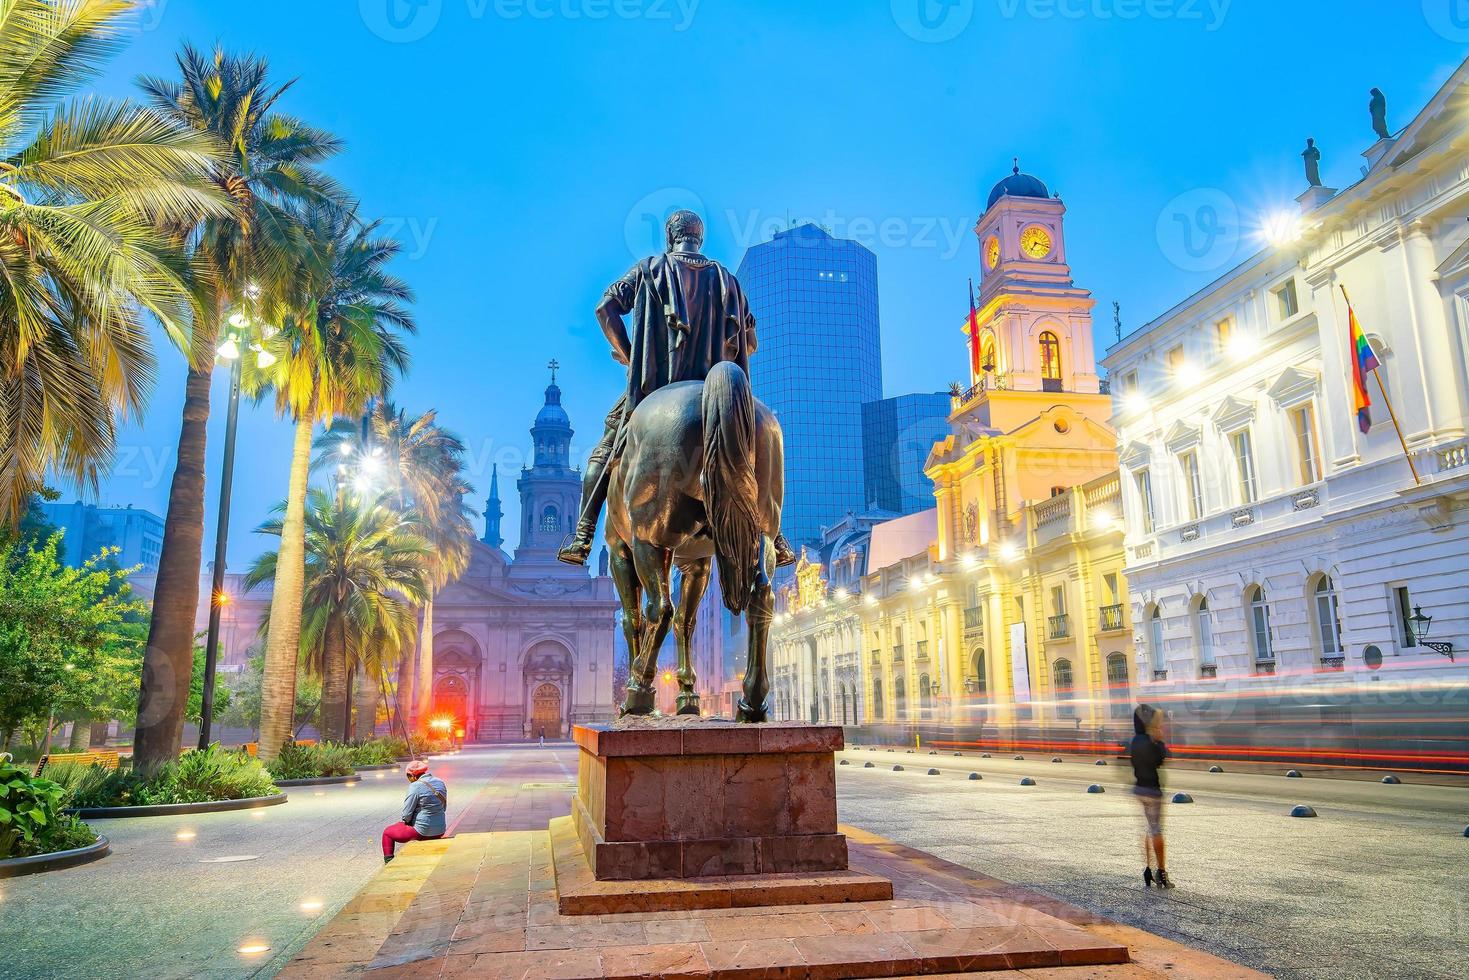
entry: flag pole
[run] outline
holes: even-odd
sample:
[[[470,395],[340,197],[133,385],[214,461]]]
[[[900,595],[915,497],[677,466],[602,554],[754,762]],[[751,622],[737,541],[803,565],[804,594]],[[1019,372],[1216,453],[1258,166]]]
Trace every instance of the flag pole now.
[[[1374,368],[1372,373],[1377,382],[1379,389],[1393,425],[1416,486],[1421,486],[1421,481],[1391,401],[1380,376],[1380,368]],[[1349,341],[1354,341],[1350,344],[1349,354],[1355,363],[1357,355],[1354,340],[1351,335],[1350,324],[1353,313],[1349,295],[1343,284],[1339,283],[1339,288],[1348,307]]]
[[[1380,392],[1398,437],[1407,462],[1415,482],[1415,486],[1421,486],[1421,480],[1407,445],[1390,399],[1380,376],[1379,369],[1374,369],[1372,373],[1378,384]]]

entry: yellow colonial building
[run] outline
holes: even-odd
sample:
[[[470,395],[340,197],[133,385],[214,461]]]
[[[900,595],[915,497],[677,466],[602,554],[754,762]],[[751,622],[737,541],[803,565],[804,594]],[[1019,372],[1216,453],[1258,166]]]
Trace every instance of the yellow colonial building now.
[[[971,357],[971,387],[953,394],[949,436],[934,446],[924,470],[934,484],[935,510],[870,527],[862,575],[853,577],[837,551],[801,571],[800,582],[785,596],[774,633],[777,711],[787,694],[786,717],[912,727],[964,736],[1087,731],[1128,722],[1135,668],[1123,566],[1123,527],[1110,396],[1097,374],[1092,339],[1092,295],[1073,284],[1065,250],[1064,205],[1040,180],[1017,170],[996,185],[975,228],[982,263],[977,314],[963,326]],[[857,691],[847,695],[849,671],[834,672],[837,663],[859,667]],[[841,710],[824,711],[828,689]]]

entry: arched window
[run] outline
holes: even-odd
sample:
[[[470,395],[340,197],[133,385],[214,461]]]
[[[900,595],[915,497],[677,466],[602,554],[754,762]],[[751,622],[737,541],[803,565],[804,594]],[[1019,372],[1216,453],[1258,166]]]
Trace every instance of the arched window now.
[[[980,368],[987,373],[994,373],[997,369],[996,352],[994,334],[986,330],[981,336],[980,347]]]
[[[988,692],[986,656],[983,647],[975,649],[973,656],[973,669],[975,681],[975,693],[982,697],[987,696]]]
[[[557,509],[554,505],[547,505],[543,510],[540,521],[540,529],[542,532],[553,533],[559,530],[559,513]]]
[[[1266,594],[1261,586],[1253,586],[1246,592],[1246,603],[1248,610],[1253,652],[1257,662],[1273,662],[1275,658],[1271,637],[1269,608]]]
[[[907,718],[906,705],[905,680],[901,675],[896,677],[894,681],[895,701],[895,718],[898,720],[903,720]]]
[[[872,702],[870,710],[871,717],[876,720],[880,720],[884,718],[885,706],[882,681],[880,678],[874,678],[873,683],[873,693]]]
[[[1216,667],[1216,663],[1213,645],[1212,622],[1207,597],[1200,595],[1194,611],[1194,624],[1195,640],[1199,663],[1202,668]]]
[[[1317,654],[1321,658],[1342,656],[1341,629],[1339,619],[1338,598],[1333,581],[1329,575],[1321,574],[1316,581],[1314,589],[1314,604],[1318,647]]]
[[[929,675],[925,673],[920,675],[919,682],[919,693],[920,709],[924,715],[928,714],[933,705],[933,694]]]
[[[1053,678],[1055,697],[1057,704],[1057,712],[1059,717],[1070,718],[1075,716],[1075,710],[1073,705],[1069,703],[1074,697],[1074,683],[1072,666],[1069,660],[1063,658],[1055,661],[1053,665]]]
[[[1154,605],[1148,620],[1148,652],[1151,665],[1155,674],[1155,679],[1165,679],[1156,676],[1160,672],[1165,672],[1167,668],[1167,662],[1164,648],[1163,627],[1159,606]]]
[[[1056,334],[1051,331],[1043,331],[1039,339],[1041,376],[1045,390],[1060,390],[1062,373],[1060,343]]]
[[[1106,659],[1107,681],[1109,690],[1110,714],[1113,719],[1125,719],[1130,716],[1132,709],[1126,656],[1118,651],[1108,655]]]

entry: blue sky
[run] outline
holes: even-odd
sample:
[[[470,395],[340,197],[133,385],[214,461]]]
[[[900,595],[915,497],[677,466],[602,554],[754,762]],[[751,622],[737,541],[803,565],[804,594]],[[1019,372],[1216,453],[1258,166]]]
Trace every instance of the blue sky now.
[[[877,252],[887,395],[943,388],[966,370],[962,322],[979,254],[971,230],[989,189],[1016,157],[1066,200],[1068,253],[1077,282],[1096,295],[1098,350],[1112,342],[1111,302],[1120,301],[1127,330],[1158,314],[1254,250],[1257,216],[1285,206],[1305,187],[1299,153],[1309,135],[1323,148],[1326,184],[1351,183],[1372,136],[1365,104],[1372,85],[1387,92],[1392,128],[1403,126],[1465,55],[1469,21],[1454,20],[1456,0],[1278,3],[1265,0],[350,0],[153,0],[130,47],[111,64],[100,88],[127,95],[138,73],[168,73],[182,40],[266,54],[280,79],[300,78],[283,107],[342,136],[349,148],[331,169],[406,244],[397,271],[415,287],[421,334],[396,400],[415,412],[431,407],[468,442],[478,510],[498,462],[511,546],[519,513],[513,487],[554,356],[582,455],[589,451],[622,380],[591,314],[603,289],[657,243],[651,229],[671,206],[693,206],[707,216],[707,252],[729,264],[790,219],[813,218]],[[161,347],[158,385],[143,423],[126,428],[102,501],[165,510],[185,373],[178,354]],[[286,488],[290,431],[265,407],[243,409],[229,556],[237,570],[268,544],[252,532]],[[214,513],[226,383],[219,376],[211,441],[209,512]]]

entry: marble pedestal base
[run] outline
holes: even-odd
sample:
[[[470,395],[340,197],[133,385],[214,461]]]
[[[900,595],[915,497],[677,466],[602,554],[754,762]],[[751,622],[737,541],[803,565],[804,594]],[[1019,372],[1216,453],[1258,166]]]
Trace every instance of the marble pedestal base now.
[[[573,825],[597,881],[704,878],[715,876],[845,871],[848,866],[847,838],[837,831],[834,752],[844,747],[841,727],[803,724],[738,725],[729,721],[677,716],[621,719],[615,726],[576,726],[572,732],[579,749],[578,787],[572,810]]]

